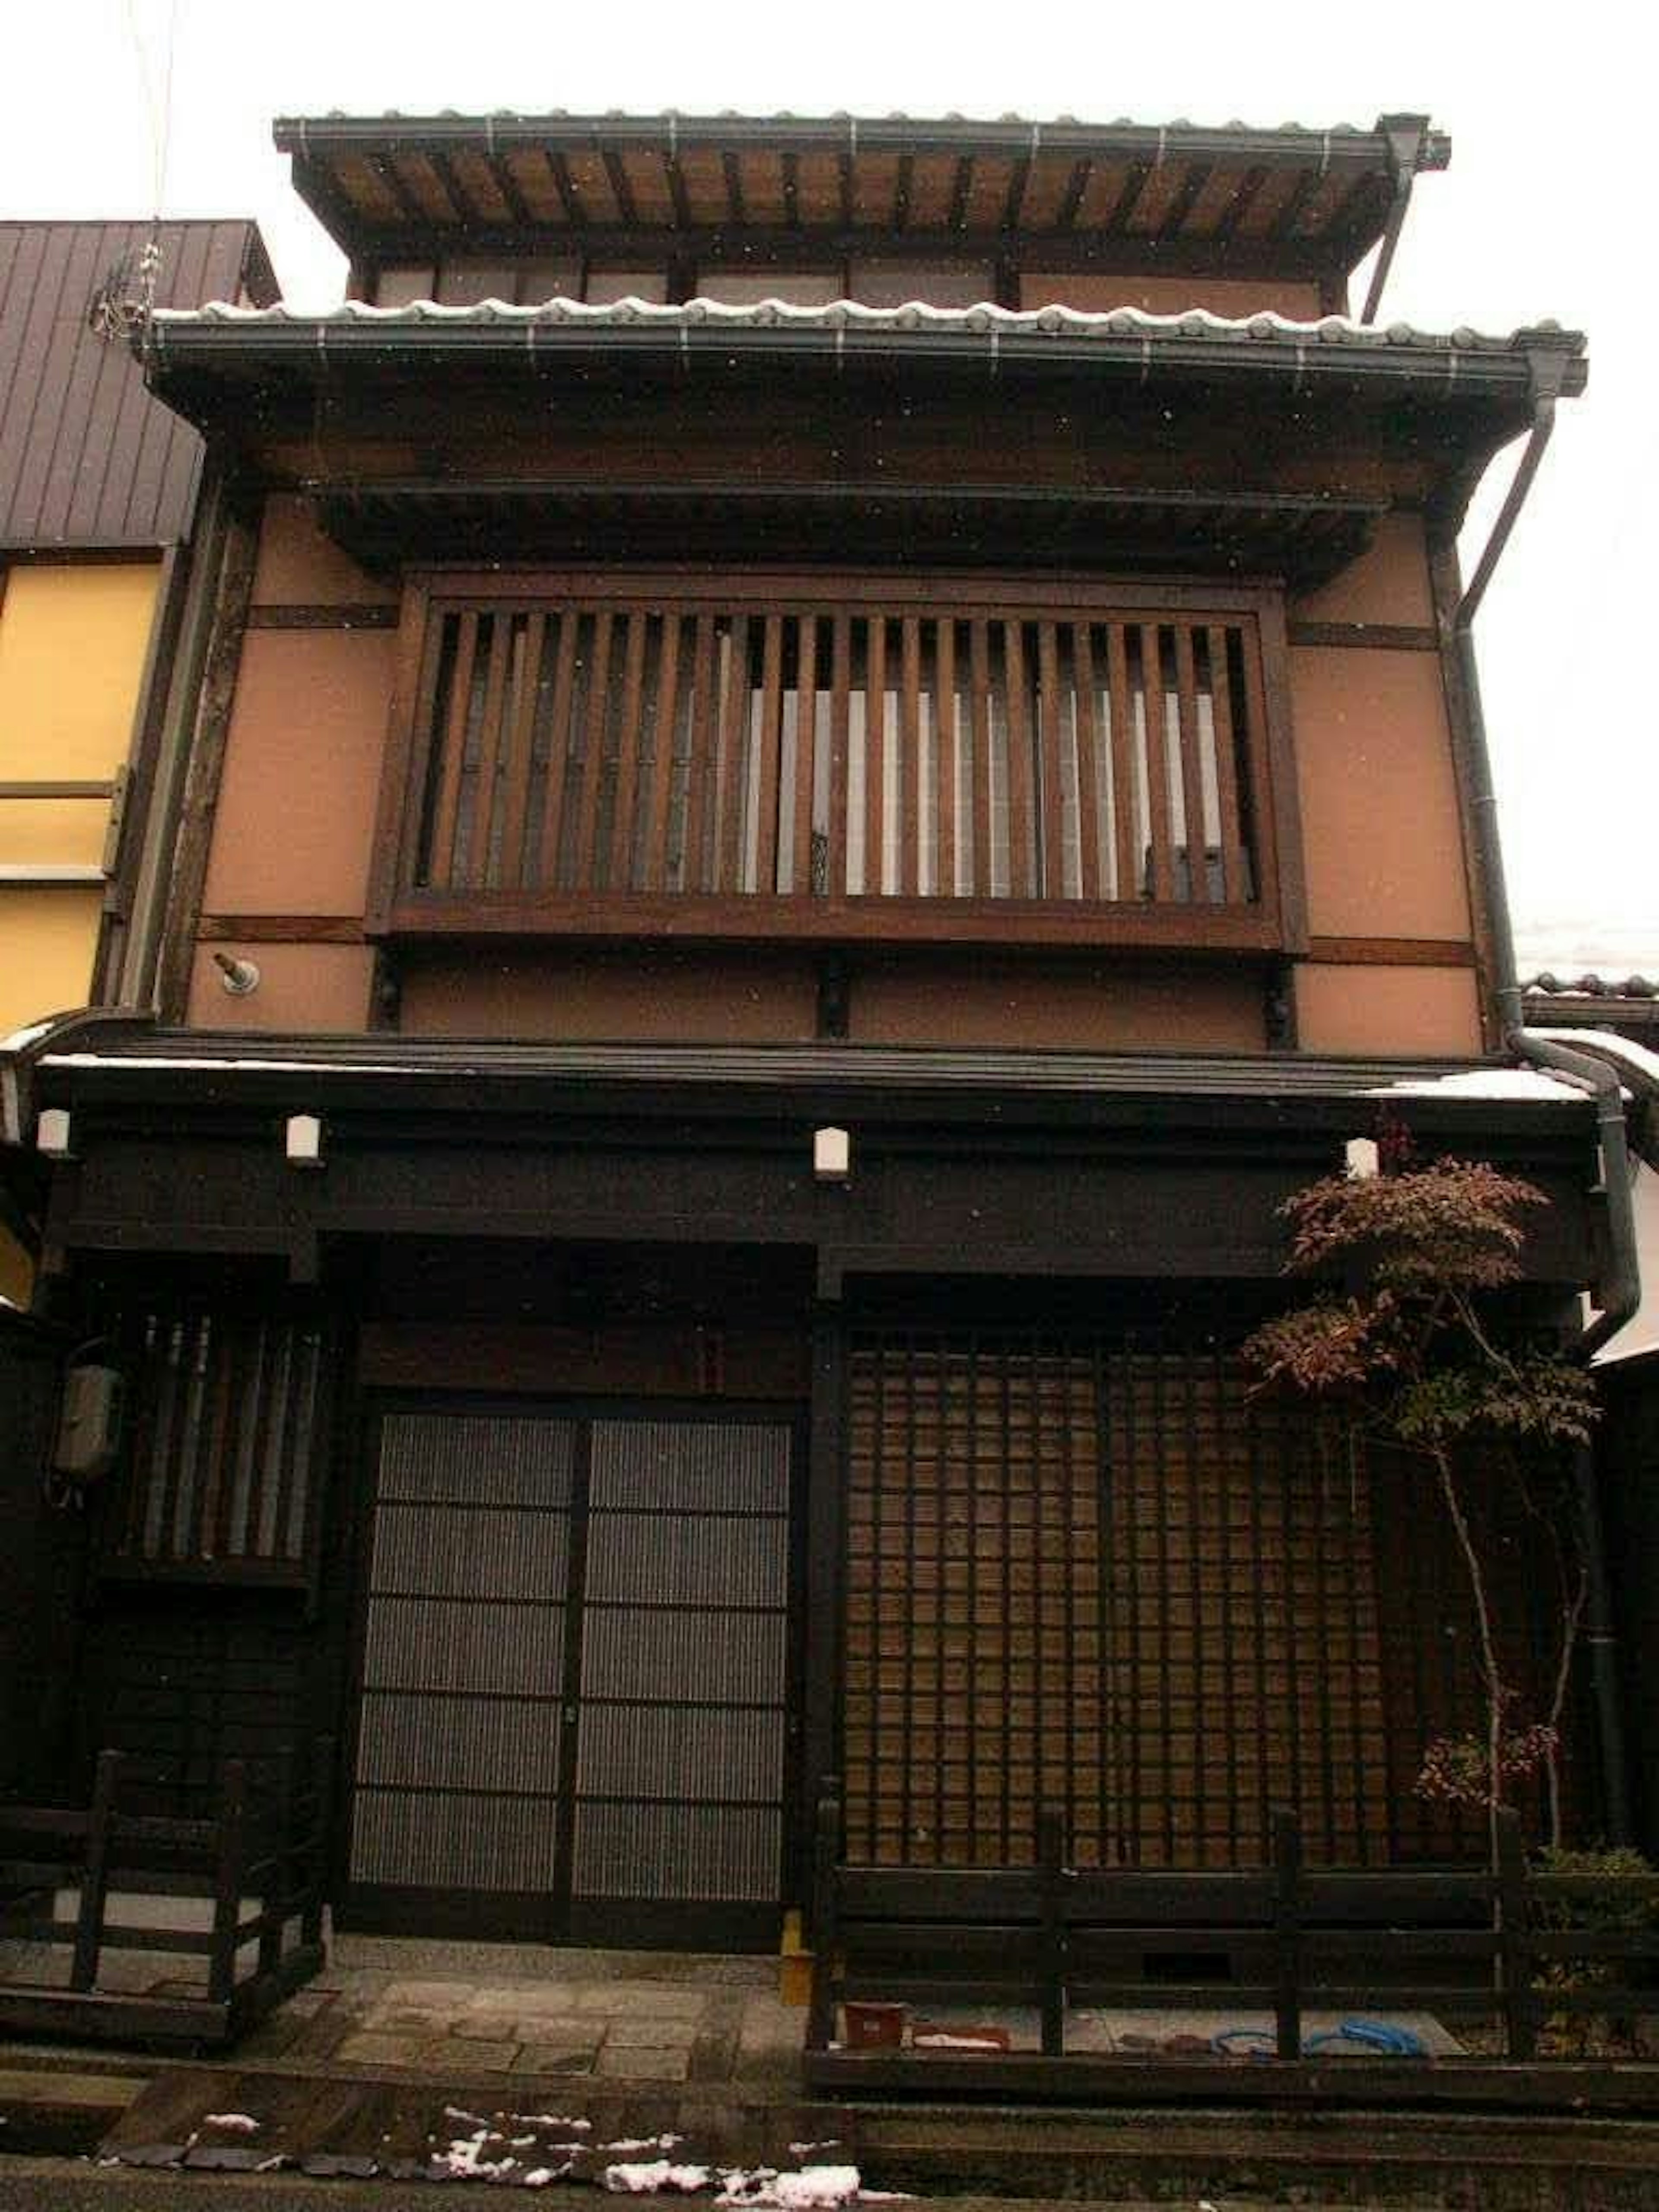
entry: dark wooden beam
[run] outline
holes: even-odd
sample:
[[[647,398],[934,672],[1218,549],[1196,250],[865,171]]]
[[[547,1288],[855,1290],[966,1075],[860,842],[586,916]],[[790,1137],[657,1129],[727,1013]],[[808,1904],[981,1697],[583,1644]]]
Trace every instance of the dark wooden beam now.
[[[199,915],[258,548],[258,532],[252,515],[233,510],[227,524],[224,548],[214,587],[214,613],[197,705],[163,926],[157,984],[158,1004],[163,1020],[182,1022],[188,997],[196,920]]]

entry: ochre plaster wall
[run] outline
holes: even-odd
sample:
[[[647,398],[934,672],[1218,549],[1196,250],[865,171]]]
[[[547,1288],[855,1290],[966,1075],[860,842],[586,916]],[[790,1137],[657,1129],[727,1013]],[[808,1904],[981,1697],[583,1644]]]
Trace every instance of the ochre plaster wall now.
[[[398,595],[396,586],[375,579],[336,545],[319,528],[312,501],[293,495],[275,494],[267,499],[261,521],[260,539],[251,600],[254,606],[396,604]]]
[[[1482,1050],[1476,976],[1471,969],[1357,965],[1304,963],[1295,971],[1297,1033],[1300,1049],[1310,1053],[1477,1055]]]
[[[1220,974],[1183,964],[1153,969],[1095,966],[1054,970],[1014,962],[930,963],[861,971],[852,982],[850,1035],[854,1042],[1107,1051],[1171,1048],[1224,1052],[1261,1051],[1265,1044],[1261,988],[1245,975]]]
[[[810,1041],[816,1031],[817,984],[814,972],[805,961],[689,954],[653,946],[626,953],[565,953],[553,948],[527,951],[484,946],[469,953],[432,951],[410,960],[403,981],[400,1028],[405,1035],[444,1035],[508,1039],[601,1042],[796,1042]]]
[[[1019,289],[1020,307],[1031,309],[1058,302],[1085,313],[1104,313],[1124,306],[1157,315],[1172,315],[1200,307],[1223,319],[1236,319],[1269,310],[1291,320],[1314,320],[1322,316],[1317,284],[1282,280],[1245,281],[1198,275],[1175,276],[1036,272],[1021,276]]]
[[[393,669],[395,639],[391,631],[254,629],[245,638],[216,817],[204,906],[210,915],[362,914]]]
[[[187,1026],[254,1032],[359,1032],[368,1028],[374,955],[366,945],[228,943],[214,947],[198,947],[194,958],[186,1015]],[[261,974],[257,989],[241,997],[228,994],[211,955],[216,949],[254,963]]]
[[[1310,934],[1468,941],[1470,915],[1449,737],[1438,659],[1431,653],[1304,645],[1291,651],[1291,689],[1304,848]]]
[[[1291,622],[1362,623],[1410,627],[1428,627],[1434,618],[1422,517],[1413,512],[1399,511],[1381,518],[1369,547],[1326,585],[1293,599],[1288,612]]]

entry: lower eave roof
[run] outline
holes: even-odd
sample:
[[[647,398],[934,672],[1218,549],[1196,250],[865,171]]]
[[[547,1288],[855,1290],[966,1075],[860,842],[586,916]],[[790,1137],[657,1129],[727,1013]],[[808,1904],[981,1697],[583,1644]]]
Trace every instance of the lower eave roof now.
[[[34,1091],[46,1101],[306,1110],[330,1105],[407,1114],[641,1109],[648,1115],[732,1112],[750,1120],[843,1110],[880,1121],[962,1115],[1000,1126],[1032,1121],[1259,1126],[1369,1128],[1385,1097],[1413,1121],[1453,1131],[1574,1133],[1589,1122],[1592,1104],[1578,1089],[1533,1071],[1465,1060],[962,1050],[848,1045],[705,1046],[471,1042],[372,1036],[317,1039],[155,1029],[103,1021],[92,1027],[68,1022],[24,1048]]]
[[[774,301],[739,308],[702,299],[665,307],[631,300],[604,307],[556,299],[541,306],[371,307],[353,301],[320,315],[212,304],[197,312],[156,313],[142,341],[150,386],[198,421],[245,403],[250,387],[268,384],[325,391],[346,376],[443,366],[545,374],[597,366],[679,374],[703,368],[817,366],[837,374],[860,368],[963,374],[976,380],[1057,372],[1145,385],[1165,381],[1280,386],[1292,394],[1326,389],[1528,404],[1540,356],[1561,368],[1560,391],[1574,396],[1587,382],[1584,337],[1547,322],[1502,336],[1425,333],[1401,323],[1380,329],[1335,316],[1299,324],[1267,312],[1233,320],[1198,309],[1168,318],[1127,307],[1092,314],[1059,306],[1017,312],[987,304],[951,311],[917,303],[883,310],[846,301],[809,308]]]

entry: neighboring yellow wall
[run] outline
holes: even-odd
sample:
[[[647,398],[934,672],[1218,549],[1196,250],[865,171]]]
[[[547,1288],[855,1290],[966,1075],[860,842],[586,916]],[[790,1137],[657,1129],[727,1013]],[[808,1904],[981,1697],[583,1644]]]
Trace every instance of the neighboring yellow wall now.
[[[111,781],[128,754],[160,576],[156,562],[17,566],[0,576],[0,782]],[[85,1004],[89,989],[101,902],[96,887],[0,887],[0,1033],[40,1015]],[[110,804],[98,800],[0,800],[0,862],[33,866],[99,865]]]
[[[48,1014],[71,1011],[86,1004],[102,896],[96,887],[32,888],[0,886],[0,1036]]]

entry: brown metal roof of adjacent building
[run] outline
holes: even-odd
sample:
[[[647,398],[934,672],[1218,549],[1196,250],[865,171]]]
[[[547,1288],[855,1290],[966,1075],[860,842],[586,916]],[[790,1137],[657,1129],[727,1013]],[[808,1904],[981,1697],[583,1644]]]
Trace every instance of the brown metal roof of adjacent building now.
[[[25,221],[0,222],[0,550],[137,549],[168,544],[186,527],[202,449],[198,434],[146,390],[125,329],[139,296],[142,258],[153,230],[146,221]],[[161,254],[154,286],[157,305],[185,308],[213,297],[245,298],[267,305],[277,291],[258,229],[246,220],[165,222],[153,233]]]
[[[1195,254],[1209,265],[1331,276],[1347,273],[1381,235],[1398,193],[1416,172],[1445,167],[1451,143],[1421,115],[1381,116],[1370,129],[1080,123],[1074,119],[692,116],[527,114],[283,118],[274,125],[276,146],[293,155],[295,186],[342,246],[364,259],[535,234],[578,251],[655,233],[670,240],[769,239],[807,247],[953,251],[981,242],[1139,258],[1174,268]]]

